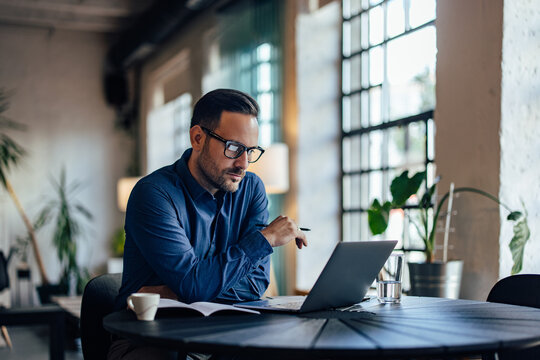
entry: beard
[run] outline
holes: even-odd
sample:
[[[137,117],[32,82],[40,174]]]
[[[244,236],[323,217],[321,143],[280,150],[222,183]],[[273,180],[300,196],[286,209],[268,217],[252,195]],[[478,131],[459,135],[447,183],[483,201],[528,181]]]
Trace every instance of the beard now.
[[[212,187],[225,192],[234,192],[238,190],[239,184],[245,175],[245,170],[239,167],[227,168],[221,170],[209,153],[207,144],[205,144],[198,160],[197,165],[205,181]],[[230,178],[227,174],[228,173],[236,174],[242,176],[238,180]]]

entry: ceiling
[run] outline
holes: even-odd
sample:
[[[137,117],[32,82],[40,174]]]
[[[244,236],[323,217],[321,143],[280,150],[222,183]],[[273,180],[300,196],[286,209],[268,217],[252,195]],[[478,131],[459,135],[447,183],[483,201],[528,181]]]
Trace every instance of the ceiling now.
[[[90,32],[107,33],[115,33],[126,29],[131,26],[140,15],[151,7],[157,0],[0,0],[0,24],[10,24],[49,28],[54,29],[64,29]]]

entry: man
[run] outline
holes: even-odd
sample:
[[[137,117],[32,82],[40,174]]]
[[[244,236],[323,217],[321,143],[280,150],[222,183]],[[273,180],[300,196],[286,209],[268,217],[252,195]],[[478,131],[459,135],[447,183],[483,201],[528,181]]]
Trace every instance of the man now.
[[[269,283],[269,265],[272,248],[295,240],[298,247],[307,246],[306,236],[290,218],[281,215],[261,230],[257,224],[266,224],[268,219],[267,200],[262,181],[253,173],[246,172],[249,163],[257,161],[264,152],[258,145],[258,126],[257,119],[259,108],[255,100],[248,95],[236,90],[220,89],[206,94],[195,105],[191,122],[190,137],[192,148],[187,150],[177,162],[156,171],[140,180],[134,188],[128,202],[125,227],[126,237],[122,285],[115,305],[116,311],[126,307],[126,297],[135,292],[158,292],[164,297],[171,297],[187,303],[198,301],[233,301],[252,300],[261,297]],[[120,358],[133,350],[123,339],[112,344],[110,358]]]

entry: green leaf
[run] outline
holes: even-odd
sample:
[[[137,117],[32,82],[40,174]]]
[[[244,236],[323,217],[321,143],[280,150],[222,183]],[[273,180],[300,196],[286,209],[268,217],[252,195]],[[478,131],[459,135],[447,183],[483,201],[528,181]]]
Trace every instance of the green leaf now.
[[[507,216],[507,220],[514,221],[518,220],[519,219],[523,216],[521,212],[517,211],[513,211]]]
[[[372,202],[372,206],[368,210],[368,223],[371,231],[373,235],[377,235],[384,232],[388,226],[389,213],[393,205],[388,201],[381,206],[380,202],[376,199]]]
[[[516,222],[513,227],[514,236],[513,237],[509,244],[509,247],[511,251],[514,264],[512,268],[511,273],[513,275],[518,273],[522,270],[524,250],[526,243],[530,237],[530,231],[527,222],[526,215],[521,220]]]
[[[426,172],[419,172],[414,175],[410,178],[408,176],[408,171],[406,170],[399,176],[394,179],[391,184],[390,189],[393,199],[393,203],[394,207],[402,207],[406,202],[412,195],[416,194],[426,175]]]

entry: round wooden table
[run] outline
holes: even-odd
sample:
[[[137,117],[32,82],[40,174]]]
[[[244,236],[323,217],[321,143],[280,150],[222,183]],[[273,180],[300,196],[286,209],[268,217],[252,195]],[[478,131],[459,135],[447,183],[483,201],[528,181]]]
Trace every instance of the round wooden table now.
[[[540,345],[540,309],[510,305],[466,300],[420,297],[404,297],[399,305],[381,305],[375,299],[362,303],[359,312],[326,311],[301,314],[266,313],[258,315],[230,313],[208,317],[197,316],[158,318],[151,322],[137,321],[133,313],[123,310],[104,317],[104,328],[114,334],[142,343],[190,352],[242,354],[260,358],[350,358],[397,358],[427,356],[441,357],[459,355],[488,354],[503,350],[523,348]]]

